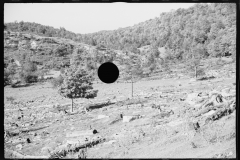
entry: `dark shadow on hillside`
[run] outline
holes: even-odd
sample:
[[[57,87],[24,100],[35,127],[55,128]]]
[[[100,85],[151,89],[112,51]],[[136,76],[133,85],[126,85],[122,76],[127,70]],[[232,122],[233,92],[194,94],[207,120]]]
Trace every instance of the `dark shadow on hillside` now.
[[[121,106],[128,105],[137,104],[141,104],[146,102],[149,100],[147,98],[143,98],[139,99],[140,98],[136,98],[132,99],[128,99],[117,102],[116,105]]]
[[[33,83],[28,83],[26,84],[12,84],[11,87],[14,88],[28,87],[34,85]]]
[[[97,109],[111,105],[116,103],[107,102],[107,103],[91,104],[87,105],[87,106],[90,110]]]
[[[203,77],[197,80],[199,80],[200,81],[213,79],[216,77],[213,76],[209,76],[211,77]]]

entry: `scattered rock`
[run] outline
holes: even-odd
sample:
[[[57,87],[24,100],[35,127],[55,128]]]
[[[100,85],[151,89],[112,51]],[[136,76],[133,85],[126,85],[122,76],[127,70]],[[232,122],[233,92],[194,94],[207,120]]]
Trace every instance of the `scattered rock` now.
[[[213,90],[209,92],[209,97],[213,96],[212,95],[217,93],[218,94],[222,94],[220,92],[216,90]]]
[[[104,143],[105,145],[109,145],[110,143],[110,145],[116,142],[116,140],[111,140],[109,141]]]
[[[26,123],[25,126],[26,127],[30,126],[30,123]]]
[[[229,88],[224,88],[226,89],[222,89],[221,92],[223,93],[227,93],[228,94],[229,93],[231,89]]]
[[[68,139],[66,142],[66,144],[71,144],[72,145],[76,144],[80,142],[83,142],[84,141],[82,137],[81,139]]]
[[[190,104],[190,105],[194,105],[195,104],[198,97],[198,93],[192,93],[188,94],[188,95],[186,99],[186,102]]]
[[[12,144],[21,142],[25,142],[25,140],[20,138],[16,139],[13,139],[11,142]]]
[[[221,57],[221,60],[225,62],[229,63],[233,62],[233,59],[230,57]]]
[[[199,93],[198,94],[199,97],[207,98],[208,97],[208,93],[203,92],[201,92]]]
[[[124,135],[123,133],[122,133],[116,133],[112,135],[112,138],[115,139],[119,139],[125,136]]]
[[[233,152],[231,151],[226,155],[229,157],[233,155]]]
[[[122,119],[123,118],[123,114],[120,114],[120,118]]]
[[[129,122],[134,120],[135,119],[137,118],[134,116],[123,116],[123,122]]]
[[[191,144],[192,148],[197,148],[197,147],[192,141]]]
[[[17,146],[16,144],[16,149],[18,150],[22,150],[23,147],[22,144],[18,144]]]
[[[56,150],[62,151],[63,150],[66,148],[67,148],[68,143],[61,145],[57,147],[56,146]]]
[[[216,111],[214,110],[210,110],[210,111],[202,115],[205,116],[209,116],[213,115]]]
[[[43,131],[41,134],[41,136],[46,136],[50,133],[49,132]]]
[[[49,148],[50,146],[53,151],[58,145],[56,142],[50,142],[48,145]]]
[[[98,132],[95,128],[93,131],[93,134],[99,133]]]
[[[185,99],[184,98],[180,98],[180,101],[185,101]]]
[[[87,130],[85,131],[76,131],[71,133],[67,133],[66,136],[67,138],[74,137],[87,136],[93,135],[93,131],[91,130]]]
[[[98,115],[98,119],[107,118],[110,116],[102,115]]]
[[[34,137],[34,141],[40,141],[41,140],[41,136],[39,135],[38,135]]]
[[[27,143],[31,143],[31,141],[28,137],[27,139]]]
[[[191,78],[190,81],[191,82],[195,82],[197,80],[195,78]]]
[[[41,150],[41,153],[44,155],[48,155],[52,150],[52,148],[47,146],[45,148],[44,146]]]
[[[193,122],[193,126],[196,131],[199,131],[197,130],[201,127],[200,126],[198,122],[194,123]]]

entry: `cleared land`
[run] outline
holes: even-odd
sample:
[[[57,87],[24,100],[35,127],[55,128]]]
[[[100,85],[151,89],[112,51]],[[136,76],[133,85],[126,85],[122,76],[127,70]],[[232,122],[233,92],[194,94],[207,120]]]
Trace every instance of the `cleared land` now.
[[[49,157],[60,156],[68,158],[76,158],[80,156],[90,158],[210,158],[215,157],[224,158],[236,158],[236,110],[228,114],[217,115],[220,117],[214,118],[209,123],[205,124],[206,118],[213,115],[218,111],[225,108],[231,108],[235,102],[236,80],[234,72],[225,76],[220,76],[212,79],[199,81],[192,81],[188,78],[172,78],[159,80],[139,81],[134,84],[134,100],[128,99],[131,94],[131,83],[98,84],[94,84],[94,88],[99,90],[98,96],[93,100],[88,100],[80,99],[74,100],[75,104],[74,113],[70,114],[71,100],[61,97],[51,86],[48,82],[25,87],[16,88],[4,87],[4,97],[5,101],[4,112],[4,125],[6,134],[5,139],[5,158],[34,156],[39,157]],[[210,99],[211,92],[214,91],[221,95],[228,103],[222,103],[222,107],[217,107],[212,104],[213,109],[204,113],[200,105]],[[194,104],[190,104],[189,96],[193,93],[207,96],[195,97]],[[88,104],[92,104],[92,111],[85,113],[82,109]],[[130,116],[130,122],[124,122],[120,115]],[[156,105],[164,106],[161,113],[156,109],[152,107]],[[13,97],[15,99],[10,103],[9,97]],[[198,122],[199,126],[196,130],[195,123]],[[99,133],[93,134],[94,128]],[[171,109],[174,114],[168,114]],[[198,116],[195,116],[199,113],[203,113]],[[111,103],[107,103],[109,99]]]

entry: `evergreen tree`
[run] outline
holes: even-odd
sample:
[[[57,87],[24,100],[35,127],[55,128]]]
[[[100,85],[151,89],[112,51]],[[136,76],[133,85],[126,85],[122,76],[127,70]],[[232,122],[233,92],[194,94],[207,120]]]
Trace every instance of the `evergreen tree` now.
[[[91,75],[90,75],[82,68],[74,66],[73,66],[69,68],[68,68],[63,75],[63,83],[60,85],[58,90],[59,94],[66,98],[68,98],[72,99],[72,113],[73,111],[73,99],[78,98],[84,98],[88,99],[93,98],[97,96],[98,90],[93,90],[92,83],[93,79]]]
[[[131,80],[132,88],[132,99],[133,97],[133,83],[134,83],[138,80],[143,77],[143,71],[141,65],[141,61],[140,56],[136,55],[130,55],[130,57],[125,63],[125,69],[124,67],[125,75],[125,80]]]

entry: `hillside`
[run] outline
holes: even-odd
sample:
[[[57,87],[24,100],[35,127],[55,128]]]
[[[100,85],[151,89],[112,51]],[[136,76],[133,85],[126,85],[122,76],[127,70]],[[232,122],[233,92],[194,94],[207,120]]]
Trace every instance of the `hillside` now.
[[[211,4],[197,4],[187,9],[178,9],[178,10],[165,13],[161,13],[159,17],[131,26],[111,31],[101,31],[89,34],[75,34],[63,28],[57,29],[55,28],[34,23],[25,22],[5,23],[6,30],[24,32],[32,33],[45,36],[60,37],[91,45],[94,46],[102,44],[111,49],[126,50],[134,52],[138,52],[136,49],[148,45],[152,45],[158,47],[165,47],[171,51],[172,56],[178,59],[187,58],[190,53],[192,48],[198,48],[203,50],[205,56],[212,56],[214,57],[231,55],[234,57],[236,53],[236,5],[233,3],[213,3]]]
[[[27,22],[17,22],[5,24],[4,35],[4,158],[54,159],[67,158],[71,159],[100,158],[106,159],[117,158],[236,158],[236,107],[236,13],[234,4],[226,3],[222,4],[198,4],[187,9],[180,9],[166,13],[162,13],[159,17],[132,26],[111,31],[102,31],[90,34],[77,34],[70,32],[63,28],[57,29],[39,24]],[[120,76],[116,82],[109,84],[103,83],[98,79],[97,70],[100,64],[109,61],[115,63],[120,71]],[[111,70],[107,70],[107,76],[111,76]]]
[[[131,50],[148,45],[155,45],[158,47],[165,47],[172,50],[174,56],[180,55],[183,57],[189,54],[191,47],[197,47],[205,49],[205,54],[215,56],[231,54],[235,54],[236,24],[236,5],[232,3],[214,3],[212,4],[197,4],[187,9],[179,9],[175,11],[165,13],[161,13],[159,17],[132,26],[111,31],[102,31],[95,33],[85,35],[89,39],[93,39],[97,44],[103,41],[107,47],[117,49],[126,49]],[[84,42],[90,44],[86,39]],[[227,48],[222,46],[229,46]]]
[[[224,65],[224,67],[217,70],[219,74],[216,78],[198,81],[189,81],[189,78],[182,77],[179,79],[172,77],[167,79],[143,81],[137,82],[134,86],[134,99],[129,99],[131,91],[131,85],[122,83],[106,84],[94,84],[94,88],[98,89],[99,93],[97,97],[91,101],[79,98],[74,101],[74,112],[70,113],[71,107],[71,100],[63,97],[58,94],[56,90],[52,89],[50,84],[46,83],[25,87],[18,88],[4,87],[4,114],[5,142],[5,158],[75,158],[79,157],[96,158],[183,158],[235,158],[237,153],[236,150],[236,97],[236,74],[234,65]],[[218,102],[212,95],[223,96],[222,101]],[[92,106],[92,110],[88,112],[84,112],[85,106]],[[155,108],[158,104],[162,107],[162,112]],[[195,130],[193,126],[198,122],[199,128]],[[213,118],[207,124],[207,118]],[[94,134],[92,130],[96,130],[99,132]],[[173,114],[165,113],[172,110]],[[111,103],[105,103],[110,100]],[[83,150],[85,153],[81,154]]]
[[[119,50],[117,54],[114,50],[100,47],[102,46],[93,46],[81,43],[68,39],[56,37],[49,37],[41,36],[34,34],[19,32],[4,31],[4,58],[6,65],[13,60],[17,62],[17,64],[23,62],[24,57],[29,56],[31,60],[38,65],[38,69],[54,69],[59,70],[62,68],[70,66],[70,59],[78,55],[82,57],[82,59],[90,59],[87,64],[94,66],[94,70],[96,71],[97,67],[102,63],[111,59],[111,61],[116,61],[121,58],[122,52]],[[82,49],[84,51],[78,51]]]

